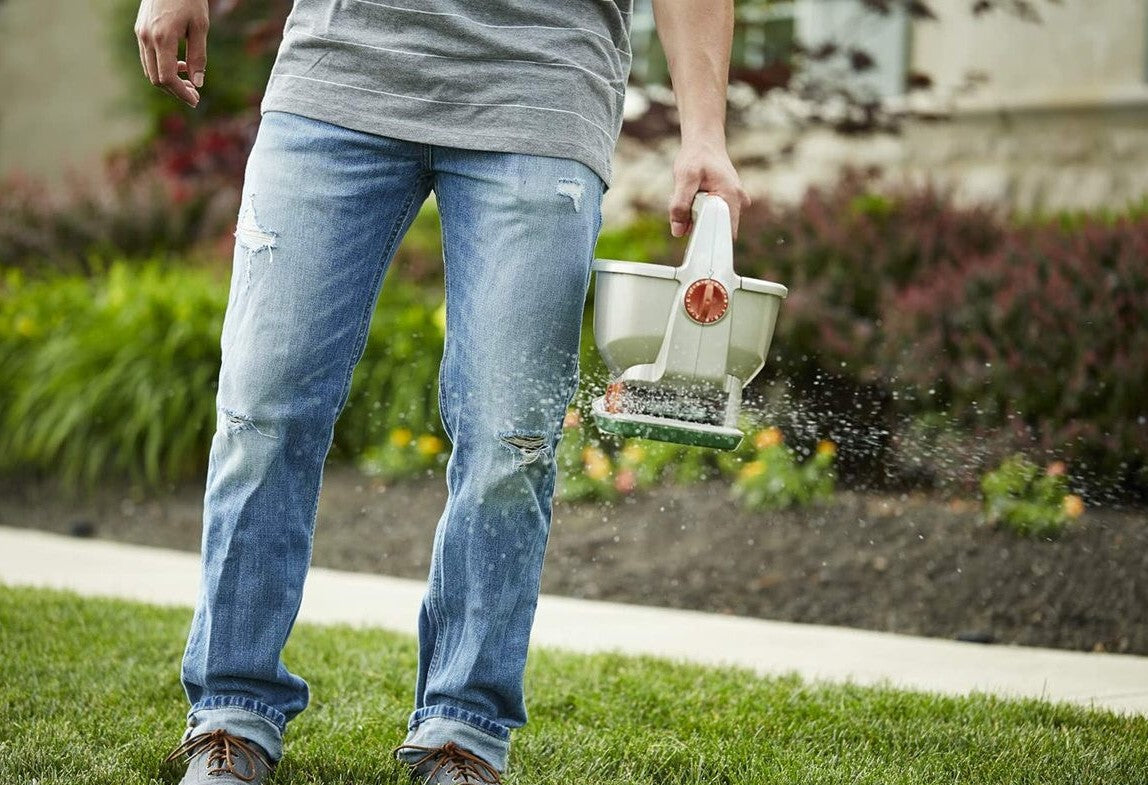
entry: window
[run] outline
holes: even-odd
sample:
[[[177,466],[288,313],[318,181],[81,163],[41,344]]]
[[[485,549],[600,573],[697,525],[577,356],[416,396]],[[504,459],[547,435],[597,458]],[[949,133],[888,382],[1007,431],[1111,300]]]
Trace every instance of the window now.
[[[731,55],[731,68],[736,69],[762,69],[788,58],[795,40],[812,49],[829,42],[835,43],[841,51],[835,57],[809,65],[810,77],[848,85],[858,98],[898,96],[904,93],[907,68],[909,31],[908,16],[903,5],[895,4],[892,13],[885,15],[868,10],[860,0],[737,0],[735,29]],[[656,37],[651,0],[635,0],[632,19],[631,39],[633,52],[632,79],[639,84],[669,84],[669,79],[663,51]],[[853,72],[847,54],[850,49],[861,50],[873,58],[874,67],[862,73]]]
[[[795,2],[771,2],[767,0],[738,0],[736,4],[736,22],[731,54],[731,68],[765,68],[777,61],[788,59],[794,39]],[[651,0],[635,0],[632,19],[631,36],[633,55],[631,78],[639,84],[669,84],[669,76],[663,51],[656,37]]]

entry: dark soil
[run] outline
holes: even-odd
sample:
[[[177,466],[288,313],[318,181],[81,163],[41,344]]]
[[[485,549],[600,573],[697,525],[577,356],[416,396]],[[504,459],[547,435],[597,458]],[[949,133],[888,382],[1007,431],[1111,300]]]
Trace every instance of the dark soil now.
[[[832,506],[775,513],[750,513],[731,501],[726,484],[715,481],[692,487],[672,487],[628,497],[614,504],[556,504],[543,586],[547,593],[986,642],[1148,654],[1148,511],[1089,510],[1063,538],[1054,542],[1024,540],[979,524],[976,502],[944,501],[923,496],[883,496],[841,492]],[[441,476],[387,484],[336,464],[326,469],[314,546],[315,565],[419,579],[425,578],[433,532],[446,496]],[[199,549],[203,481],[176,488],[163,498],[135,498],[124,488],[106,487],[84,501],[67,501],[47,485],[9,480],[0,486],[0,524],[190,550]]]

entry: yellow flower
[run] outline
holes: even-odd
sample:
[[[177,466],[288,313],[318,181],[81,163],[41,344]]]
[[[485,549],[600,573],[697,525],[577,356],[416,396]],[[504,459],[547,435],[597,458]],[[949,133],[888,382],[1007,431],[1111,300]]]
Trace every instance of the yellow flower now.
[[[406,428],[398,428],[391,431],[389,437],[389,441],[392,446],[399,448],[404,448],[409,446],[412,440],[413,436],[412,432]]]
[[[835,457],[837,453],[837,446],[832,440],[822,440],[818,442],[816,450],[817,455],[831,457]]]
[[[36,332],[36,326],[34,321],[26,315],[22,315],[15,321],[15,328],[17,333],[25,337],[33,336]]]
[[[445,300],[434,312],[432,318],[434,323],[444,335],[446,334],[447,320],[447,312]]]
[[[445,445],[443,441],[437,436],[430,434],[424,434],[419,436],[416,442],[416,449],[421,455],[428,456],[433,456],[443,451]]]
[[[639,464],[645,455],[645,450],[639,443],[630,443],[625,446],[622,451],[622,456],[625,461],[632,464]]]
[[[750,479],[764,473],[766,467],[762,461],[753,461],[743,466],[739,472],[740,479]]]
[[[776,427],[770,427],[756,433],[753,438],[753,443],[756,448],[760,450],[781,445],[784,440],[783,435],[780,429]]]
[[[599,448],[589,446],[584,448],[582,455],[585,474],[590,478],[597,481],[603,480],[608,477],[611,471],[611,467],[609,457]]]
[[[1063,508],[1065,513],[1071,518],[1078,518],[1083,514],[1085,507],[1083,500],[1080,496],[1073,494],[1067,494],[1063,500]]]

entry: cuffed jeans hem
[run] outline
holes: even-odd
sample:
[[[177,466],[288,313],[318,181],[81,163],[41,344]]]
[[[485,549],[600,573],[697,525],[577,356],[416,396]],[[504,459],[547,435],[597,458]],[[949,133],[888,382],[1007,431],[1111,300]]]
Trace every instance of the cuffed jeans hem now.
[[[452,742],[480,757],[501,773],[506,770],[509,751],[509,729],[478,715],[450,706],[433,706],[417,710],[412,714],[407,737],[403,743],[428,747],[436,747]],[[407,752],[398,754],[400,759],[410,762],[422,756],[417,753]]]
[[[258,711],[247,708],[241,701],[230,705],[209,706],[198,708],[194,707],[188,714],[188,727],[184,735],[184,740],[222,728],[232,734],[256,743],[266,752],[272,763],[279,761],[283,753],[283,730],[275,723]]]

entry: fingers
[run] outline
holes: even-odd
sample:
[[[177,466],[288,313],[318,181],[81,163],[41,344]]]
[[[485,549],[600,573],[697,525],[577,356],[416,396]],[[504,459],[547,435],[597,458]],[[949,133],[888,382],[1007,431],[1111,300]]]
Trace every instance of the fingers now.
[[[187,68],[191,81],[196,88],[203,86],[206,63],[206,46],[208,27],[206,18],[202,21],[194,20],[189,25],[186,50]]]
[[[154,84],[153,74],[149,67],[149,59],[143,42],[137,37],[141,66],[145,76]]]
[[[674,166],[674,188],[669,204],[669,216],[672,236],[681,237],[692,229],[692,205],[695,196],[700,190],[723,197],[729,208],[733,238],[737,238],[741,212],[751,204],[750,198],[742,186],[735,170],[724,155],[696,163],[685,163]]]
[[[737,240],[741,212],[750,206],[752,202],[747,192],[738,185],[733,194],[725,198],[729,206],[733,239]]]
[[[720,164],[706,170],[701,179],[701,183],[698,189],[721,197],[726,203],[729,210],[732,234],[733,238],[737,238],[741,212],[750,205],[750,198],[742,186],[736,172],[731,165]]]
[[[182,14],[174,15],[157,11],[149,0],[143,0],[135,28],[140,55],[141,66],[151,83],[194,108],[200,99],[197,87],[202,85],[205,71],[207,22],[206,6],[201,14],[190,18]],[[187,56],[190,64],[178,59],[180,41],[187,38]],[[179,75],[186,71],[198,84]]]
[[[694,197],[700,188],[701,180],[701,171],[690,169],[675,171],[674,188],[669,205],[669,214],[671,233],[672,237],[682,237],[692,228],[692,205]]]
[[[178,72],[178,60],[179,38],[165,35],[155,39],[155,52],[160,85],[175,97],[194,107],[199,102],[199,95],[190,82],[179,77]]]

